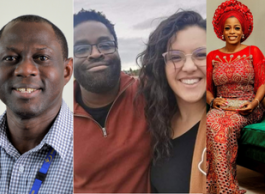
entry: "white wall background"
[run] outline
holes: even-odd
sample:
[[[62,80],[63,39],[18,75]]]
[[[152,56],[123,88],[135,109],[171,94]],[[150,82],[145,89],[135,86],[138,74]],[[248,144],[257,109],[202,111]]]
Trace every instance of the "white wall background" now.
[[[265,5],[265,1],[263,0],[240,0],[241,3],[245,4],[249,8],[253,15],[253,21],[254,25],[252,33],[248,38],[247,40],[243,42],[243,44],[250,45],[254,45],[260,48],[260,49],[263,53],[265,56],[265,8],[264,10]],[[225,42],[217,38],[216,34],[214,32],[212,22],[213,16],[216,9],[222,2],[225,2],[225,0],[207,0],[207,52],[221,48],[225,46]]]
[[[31,14],[38,15],[45,18],[49,20],[62,30],[62,31],[66,37],[68,43],[69,51],[69,57],[73,57],[73,1],[71,0],[29,0],[0,0],[0,29],[7,23],[13,19],[21,15]],[[72,111],[73,109],[73,80],[70,80],[68,84],[65,86],[63,96],[64,99]],[[0,100],[0,116],[4,112],[6,108],[4,104]]]

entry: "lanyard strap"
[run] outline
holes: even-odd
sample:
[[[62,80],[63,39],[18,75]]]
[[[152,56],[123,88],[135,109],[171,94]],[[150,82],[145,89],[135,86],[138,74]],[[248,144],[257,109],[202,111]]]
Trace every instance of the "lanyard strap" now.
[[[51,163],[56,153],[56,151],[52,148],[51,147],[42,165],[41,169],[37,172],[34,183],[33,184],[32,188],[29,194],[37,194],[41,186],[42,182],[44,182],[46,176]]]

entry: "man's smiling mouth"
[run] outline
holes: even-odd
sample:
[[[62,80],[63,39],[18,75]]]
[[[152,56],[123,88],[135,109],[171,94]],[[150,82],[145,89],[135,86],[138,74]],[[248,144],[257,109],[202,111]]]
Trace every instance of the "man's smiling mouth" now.
[[[30,88],[16,88],[15,90],[20,92],[23,93],[31,93],[37,90],[38,89]]]

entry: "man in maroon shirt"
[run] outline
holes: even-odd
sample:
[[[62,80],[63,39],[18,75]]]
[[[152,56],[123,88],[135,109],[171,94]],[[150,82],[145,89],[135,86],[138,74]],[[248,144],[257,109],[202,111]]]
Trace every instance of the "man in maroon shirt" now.
[[[149,178],[150,150],[150,136],[148,132],[144,115],[144,103],[142,97],[135,98],[138,84],[137,80],[121,72],[121,65],[116,34],[114,30],[114,26],[105,16],[98,12],[81,10],[78,14],[74,15],[74,74],[76,79],[75,83],[74,122],[74,193],[103,192],[113,193],[118,192],[129,193],[136,192],[140,193],[149,192]]]

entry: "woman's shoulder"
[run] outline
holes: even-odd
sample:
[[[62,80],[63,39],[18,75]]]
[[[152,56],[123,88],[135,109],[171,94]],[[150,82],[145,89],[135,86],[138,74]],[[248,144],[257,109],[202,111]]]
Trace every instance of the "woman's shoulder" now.
[[[213,58],[219,54],[219,50],[212,50],[214,51],[210,51],[207,56],[207,58]]]
[[[248,46],[252,52],[261,52],[259,48],[257,46],[253,45],[250,45]]]
[[[246,45],[246,46],[251,48],[252,49],[259,49],[257,46],[253,45]]]
[[[240,50],[242,51],[243,50],[247,50],[253,52],[261,52],[259,48],[257,46],[253,45],[241,45],[244,47]]]
[[[257,46],[251,45],[250,48],[250,52],[253,57],[253,64],[256,65],[254,64],[258,63],[264,59],[264,56],[262,52]]]

